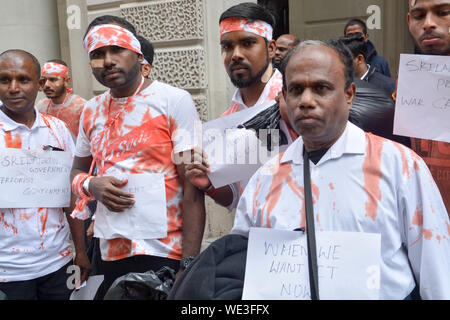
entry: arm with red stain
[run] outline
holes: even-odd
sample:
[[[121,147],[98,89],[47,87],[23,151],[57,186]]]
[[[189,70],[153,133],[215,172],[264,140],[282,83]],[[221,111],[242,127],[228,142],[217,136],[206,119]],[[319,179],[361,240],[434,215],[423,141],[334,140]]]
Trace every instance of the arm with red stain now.
[[[408,251],[408,256],[417,282],[420,288],[421,299],[450,299],[450,224],[447,212],[438,189],[431,177],[431,174],[423,160],[411,152],[408,157],[409,176],[403,173],[404,183],[400,183],[398,194],[398,206],[401,224],[403,228],[402,232],[405,236],[404,242]]]
[[[188,179],[184,179],[185,171],[184,165],[177,165],[177,169],[183,188],[183,209],[182,232],[182,257],[197,256],[200,252],[201,244],[204,232],[206,214],[205,207],[204,194],[191,184]]]

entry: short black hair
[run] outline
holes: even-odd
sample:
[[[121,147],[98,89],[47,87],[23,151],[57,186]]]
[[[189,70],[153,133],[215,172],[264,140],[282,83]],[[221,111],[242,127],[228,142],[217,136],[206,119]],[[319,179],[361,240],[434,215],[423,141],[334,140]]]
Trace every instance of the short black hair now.
[[[346,35],[347,28],[354,25],[359,25],[361,26],[363,30],[363,34],[364,36],[367,35],[367,26],[365,22],[360,19],[352,19],[348,21],[344,29],[344,35]]]
[[[55,63],[66,66],[67,67],[68,67],[67,63],[60,59],[50,59],[52,60],[48,60],[47,63]]]
[[[341,37],[339,40],[343,42],[349,49],[352,53],[354,58],[361,54],[364,58],[366,61],[367,55],[367,44],[365,41],[363,36],[358,34],[353,34],[346,37]]]
[[[144,57],[151,66],[153,64],[154,54],[154,48],[152,43],[144,37],[139,35],[136,36],[138,37],[136,37],[140,43],[141,47],[141,50],[144,56]]]
[[[30,58],[32,62],[36,72],[37,78],[39,79],[41,75],[41,67],[39,62],[37,58],[32,54],[24,50],[20,49],[9,49],[11,50],[7,50],[0,54],[0,60],[9,56],[18,54],[26,57]]]
[[[287,88],[286,81],[286,70],[289,62],[293,55],[305,47],[311,45],[320,45],[328,47],[337,52],[340,59],[344,66],[344,74],[346,79],[345,88],[347,88],[352,84],[354,80],[353,56],[351,52],[348,48],[342,41],[338,40],[329,40],[325,42],[317,40],[308,40],[302,42],[291,50],[281,62],[280,71],[283,76],[283,86],[285,90]]]
[[[228,18],[237,17],[246,18],[250,20],[261,20],[267,23],[273,27],[271,28],[275,28],[276,22],[274,15],[270,11],[264,7],[260,5],[249,2],[245,2],[247,3],[242,3],[231,7],[224,12],[220,15],[219,23]]]
[[[137,34],[135,27],[129,22],[125,19],[117,16],[109,15],[104,15],[96,18],[88,25],[87,29],[83,38],[84,39],[90,30],[91,29],[96,26],[101,25],[114,23],[119,24],[119,25],[133,33],[134,36],[138,35]]]

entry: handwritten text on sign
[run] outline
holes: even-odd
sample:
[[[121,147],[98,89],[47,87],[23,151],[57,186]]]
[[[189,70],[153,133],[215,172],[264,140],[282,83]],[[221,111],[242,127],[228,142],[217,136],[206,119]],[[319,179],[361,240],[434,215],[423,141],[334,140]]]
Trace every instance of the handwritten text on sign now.
[[[311,300],[310,293],[308,265],[308,255],[306,239],[306,234],[300,232],[261,228],[252,228],[250,231],[247,254],[247,261],[244,285],[243,299],[254,300],[266,299],[295,300]],[[380,254],[381,238],[379,234],[356,233],[350,232],[316,232],[319,285],[320,299],[378,299],[380,283]]]
[[[20,149],[5,148],[0,150],[0,207],[5,208],[22,208],[45,207],[68,207],[70,202],[71,189],[70,180],[70,172],[72,164],[72,156],[69,152],[46,151],[37,151],[33,152]]]
[[[450,57],[444,56],[410,55],[402,54],[400,58],[400,64],[396,105],[394,125],[394,133],[400,135],[439,141],[450,142],[450,101]]]

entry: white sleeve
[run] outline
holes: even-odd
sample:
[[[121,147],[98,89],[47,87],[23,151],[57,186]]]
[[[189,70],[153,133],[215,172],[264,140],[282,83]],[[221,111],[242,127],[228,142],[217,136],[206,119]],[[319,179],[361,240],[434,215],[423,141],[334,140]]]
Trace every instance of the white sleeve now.
[[[410,166],[411,177],[399,186],[399,213],[402,214],[403,233],[408,251],[408,256],[417,282],[420,288],[421,299],[450,299],[450,224],[448,214],[439,191],[424,161],[418,157],[414,161],[416,167]]]
[[[168,106],[170,128],[174,147],[173,152],[176,153],[192,149],[196,146],[196,137],[194,133],[196,125],[201,125],[198,113],[191,96],[189,93],[183,90],[181,98],[179,98],[177,102]]]
[[[84,131],[83,122],[84,124],[84,117],[86,108],[84,108],[82,113],[80,117],[79,128],[79,130],[76,142],[75,156],[80,157],[86,157],[91,156],[91,147],[90,140],[86,135]]]
[[[255,177],[259,174],[257,172],[250,180],[239,200],[237,205],[235,217],[234,224],[230,233],[242,235],[248,238],[249,230],[250,228],[255,226],[255,223],[253,213],[253,207],[255,192],[255,184],[257,180]]]

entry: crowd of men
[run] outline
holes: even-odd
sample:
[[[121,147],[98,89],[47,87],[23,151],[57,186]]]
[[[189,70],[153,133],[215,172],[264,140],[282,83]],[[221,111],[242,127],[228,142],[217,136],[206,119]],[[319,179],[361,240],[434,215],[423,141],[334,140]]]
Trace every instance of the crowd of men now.
[[[73,158],[70,176],[72,194],[69,207],[0,208],[0,292],[10,299],[68,299],[73,289],[68,287],[68,266],[75,265],[81,270],[80,284],[94,274],[105,275],[95,299],[103,299],[114,281],[123,275],[170,267],[178,278],[199,254],[205,226],[205,196],[236,213],[232,234],[248,235],[252,226],[285,230],[307,229],[305,205],[307,198],[304,169],[311,166],[312,206],[316,230],[373,233],[381,234],[380,299],[450,299],[450,171],[449,143],[412,139],[412,149],[364,131],[348,119],[355,97],[355,78],[368,82],[395,98],[396,85],[390,74],[388,63],[377,53],[363,21],[355,19],[348,22],[342,38],[325,42],[301,39],[289,34],[272,39],[276,19],[266,8],[253,3],[244,3],[229,8],[220,16],[220,44],[225,71],[237,89],[223,117],[251,108],[279,103],[279,128],[288,139],[285,150],[260,168],[252,177],[216,189],[208,176],[211,165],[204,150],[195,145],[195,125],[199,119],[193,100],[187,91],[150,79],[154,51],[152,45],[125,19],[113,16],[100,16],[89,24],[84,37],[84,45],[95,79],[110,90],[87,101],[72,92],[68,65],[54,58],[43,65],[30,53],[17,48],[0,53],[0,149],[7,154],[13,149],[28,151],[68,152]],[[407,20],[412,37],[423,54],[450,56],[450,0],[411,0]],[[129,215],[138,213],[143,180],[153,191],[151,217],[134,220]],[[38,91],[43,91],[47,98],[36,102]],[[130,221],[142,222],[129,229]]]

